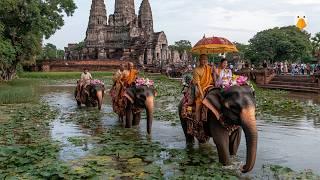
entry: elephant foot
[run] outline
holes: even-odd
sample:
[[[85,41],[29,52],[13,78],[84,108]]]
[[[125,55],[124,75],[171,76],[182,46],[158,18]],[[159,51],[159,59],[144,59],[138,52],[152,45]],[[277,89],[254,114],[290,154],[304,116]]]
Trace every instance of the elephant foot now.
[[[186,145],[189,146],[193,147],[195,143],[195,141],[193,137],[192,138],[188,138],[186,141]]]
[[[81,102],[77,100],[77,105],[80,106],[81,106]]]
[[[187,141],[186,146],[187,149],[192,149],[194,147],[194,143],[189,142],[189,144]]]
[[[132,128],[132,125],[131,124],[127,124],[126,123],[125,128]]]

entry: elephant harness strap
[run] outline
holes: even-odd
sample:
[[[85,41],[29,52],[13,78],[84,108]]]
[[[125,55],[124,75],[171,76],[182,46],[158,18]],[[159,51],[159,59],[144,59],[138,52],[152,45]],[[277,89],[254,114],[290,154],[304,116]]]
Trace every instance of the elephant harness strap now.
[[[231,133],[238,129],[240,127],[239,125],[235,125],[230,123],[228,123],[228,119],[224,115],[220,113],[221,111],[222,110],[216,107],[205,99],[203,102],[204,105],[203,108],[207,112],[209,110],[213,112],[216,111],[220,111],[217,113],[221,114],[220,117],[216,117],[217,119],[223,127],[227,129],[230,135],[231,135]],[[214,91],[220,91],[222,94],[224,90],[222,87],[221,89],[217,88],[211,88],[207,91],[208,93],[213,90]],[[207,119],[207,117],[204,118]],[[206,114],[207,116],[207,113]]]

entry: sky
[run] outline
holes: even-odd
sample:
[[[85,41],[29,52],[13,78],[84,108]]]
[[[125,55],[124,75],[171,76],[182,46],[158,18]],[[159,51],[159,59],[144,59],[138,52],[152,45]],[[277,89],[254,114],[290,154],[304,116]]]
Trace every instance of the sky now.
[[[170,44],[180,40],[190,40],[193,44],[202,38],[204,34],[207,36],[214,36],[225,37],[231,41],[236,41],[242,43],[246,43],[258,32],[269,28],[292,25],[295,25],[298,16],[305,16],[308,24],[307,31],[313,34],[320,31],[320,0],[149,0],[153,13],[155,31],[164,31]],[[91,0],[74,0],[78,8],[72,17],[64,17],[65,25],[47,40],[43,41],[46,43],[52,43],[62,50],[69,43],[76,43],[85,39],[85,33],[87,28],[91,4]],[[114,12],[114,0],[105,0],[108,16]],[[135,0],[136,12],[137,14],[142,0]]]

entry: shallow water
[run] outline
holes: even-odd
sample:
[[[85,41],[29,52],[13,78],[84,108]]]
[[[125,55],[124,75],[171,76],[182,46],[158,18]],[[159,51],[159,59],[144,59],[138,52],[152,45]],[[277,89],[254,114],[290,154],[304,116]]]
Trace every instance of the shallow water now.
[[[319,160],[320,144],[319,134],[320,134],[320,119],[306,115],[293,115],[287,116],[281,115],[277,116],[265,115],[257,118],[259,134],[258,148],[256,165],[253,171],[246,176],[259,178],[262,173],[262,166],[266,164],[275,164],[285,166],[293,169],[299,171],[310,169],[320,175],[320,164]],[[62,150],[60,152],[60,158],[67,161],[81,158],[90,155],[90,150],[99,145],[92,141],[88,141],[82,146],[76,146],[69,142],[68,138],[73,137],[80,137],[91,138],[108,129],[121,129],[121,125],[112,113],[112,109],[110,105],[109,99],[107,99],[101,112],[93,108],[77,107],[73,97],[73,85],[67,85],[65,86],[47,86],[42,89],[43,97],[50,105],[59,109],[60,114],[56,120],[50,125],[52,126],[51,135],[54,140],[57,140],[63,144]],[[185,140],[182,129],[179,124],[175,126],[168,122],[154,120],[151,138],[146,136],[146,125],[145,120],[142,120],[140,126],[136,127],[137,133],[137,138],[148,138],[152,141],[160,142],[161,146],[174,149],[186,149]],[[79,113],[83,113],[89,116],[92,114],[96,115],[96,120],[93,128],[83,124],[69,120],[73,118]],[[245,162],[246,149],[245,144],[245,139],[243,134],[236,164],[240,162]],[[299,98],[310,103],[319,103],[319,99],[299,94],[295,96],[290,94],[290,98]],[[163,102],[156,105],[157,109],[164,105]],[[165,108],[172,107],[176,108],[172,105],[166,105]],[[215,152],[215,147],[211,147]],[[123,129],[124,133],[127,130]],[[210,143],[213,144],[211,139]]]

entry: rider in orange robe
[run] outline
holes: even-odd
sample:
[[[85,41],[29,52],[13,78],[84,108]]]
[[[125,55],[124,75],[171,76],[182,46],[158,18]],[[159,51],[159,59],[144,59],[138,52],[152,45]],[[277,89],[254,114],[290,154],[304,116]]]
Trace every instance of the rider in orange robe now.
[[[134,64],[130,62],[128,64],[128,69],[124,72],[124,76],[122,81],[123,81],[126,87],[128,87],[132,86],[137,78],[138,74],[138,69],[137,71],[134,67]]]
[[[208,65],[208,56],[203,54],[202,56],[201,54],[199,61],[200,61],[200,65],[197,67],[195,69],[193,73],[193,83],[196,87],[197,91],[196,89],[195,99],[196,109],[195,111],[196,113],[196,120],[199,121],[200,121],[201,115],[202,101],[204,97],[206,90],[210,87],[214,86],[214,81],[213,72],[212,68]]]

